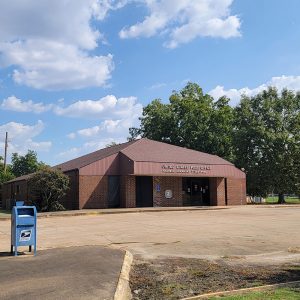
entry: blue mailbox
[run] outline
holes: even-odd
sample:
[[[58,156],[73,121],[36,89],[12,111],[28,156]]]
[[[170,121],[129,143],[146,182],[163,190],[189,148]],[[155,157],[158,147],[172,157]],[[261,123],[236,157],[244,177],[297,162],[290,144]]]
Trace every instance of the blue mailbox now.
[[[34,255],[36,255],[36,233],[37,215],[37,211],[35,206],[24,206],[23,203],[17,202],[16,205],[12,208],[11,223],[11,254],[13,251],[15,256],[17,256],[17,250],[19,246],[29,246],[29,251],[30,253],[34,245]]]

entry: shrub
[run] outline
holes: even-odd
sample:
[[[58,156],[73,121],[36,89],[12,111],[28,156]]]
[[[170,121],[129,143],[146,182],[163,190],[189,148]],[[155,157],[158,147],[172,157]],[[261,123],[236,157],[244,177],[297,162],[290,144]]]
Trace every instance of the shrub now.
[[[30,193],[33,197],[31,200],[32,204],[36,206],[38,211],[53,211],[66,210],[60,202],[60,201],[66,194],[66,192],[69,188],[69,177],[65,175],[59,170],[55,170],[48,167],[44,167],[44,168],[37,172],[32,175],[28,181],[28,185]]]

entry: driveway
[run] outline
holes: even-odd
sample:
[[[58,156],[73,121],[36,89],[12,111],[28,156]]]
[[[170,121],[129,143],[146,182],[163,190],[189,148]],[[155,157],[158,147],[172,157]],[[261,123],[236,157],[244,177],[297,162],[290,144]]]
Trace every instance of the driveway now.
[[[272,262],[299,259],[300,255],[300,207],[244,206],[221,210],[210,210],[167,212],[149,212],[106,215],[63,217],[51,217],[38,220],[38,249],[44,249],[83,245],[98,245],[111,246],[117,248],[127,249],[136,255],[145,258],[155,258],[159,256],[174,256],[204,258],[213,259],[221,257],[241,256],[249,259],[268,260]],[[7,251],[10,246],[10,221],[0,221],[0,251]]]

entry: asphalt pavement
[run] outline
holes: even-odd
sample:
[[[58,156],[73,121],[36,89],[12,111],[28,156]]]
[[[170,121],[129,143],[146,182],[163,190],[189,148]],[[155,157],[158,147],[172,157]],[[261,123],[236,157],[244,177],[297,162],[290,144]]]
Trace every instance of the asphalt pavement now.
[[[61,248],[39,251],[36,257],[28,254],[15,257],[10,256],[9,253],[0,252],[0,299],[4,300],[7,299],[11,300],[18,299],[26,300],[29,299],[97,299],[106,300],[113,299],[124,257],[124,251],[98,246],[83,246],[75,247]]]

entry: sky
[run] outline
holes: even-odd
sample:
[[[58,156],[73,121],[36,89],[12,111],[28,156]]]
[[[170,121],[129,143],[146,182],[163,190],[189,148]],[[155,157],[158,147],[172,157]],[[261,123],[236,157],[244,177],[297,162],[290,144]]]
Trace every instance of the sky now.
[[[29,149],[36,151],[40,160],[53,165],[102,148],[113,142],[125,142],[129,135],[128,128],[138,126],[143,107],[158,97],[166,104],[172,91],[182,89],[189,81],[198,83],[204,91],[217,99],[225,94],[230,98],[232,107],[238,104],[241,94],[252,96],[269,86],[275,86],[280,90],[285,88],[300,91],[300,19],[297,15],[300,10],[300,0],[82,0],[23,0],[0,0],[0,156],[4,154],[5,131],[9,134],[8,154],[16,152],[23,156]]]

